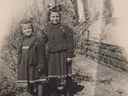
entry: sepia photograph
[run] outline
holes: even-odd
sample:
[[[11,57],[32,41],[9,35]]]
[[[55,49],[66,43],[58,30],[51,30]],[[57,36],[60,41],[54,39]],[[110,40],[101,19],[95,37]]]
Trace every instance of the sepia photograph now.
[[[128,26],[128,15],[126,10],[128,9],[127,4],[127,0],[63,0],[1,0],[0,3],[0,45],[0,96],[128,96],[128,36]]]

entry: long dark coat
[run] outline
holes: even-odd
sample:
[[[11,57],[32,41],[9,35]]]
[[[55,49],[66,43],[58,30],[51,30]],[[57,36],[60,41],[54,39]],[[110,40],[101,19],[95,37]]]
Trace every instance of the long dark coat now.
[[[70,67],[72,66],[67,64],[67,58],[70,58],[74,56],[73,51],[74,53],[74,46],[73,33],[72,29],[71,29],[68,27],[60,24],[56,25],[48,24],[45,29],[46,30],[44,30],[47,36],[48,40],[46,44],[47,54],[48,60],[47,58],[48,64],[48,76],[51,77],[62,77],[68,75],[66,74],[71,74],[72,67]],[[68,68],[68,72],[67,70]]]
[[[42,41],[41,39],[36,37],[37,36],[30,36],[32,37],[24,38],[22,39],[19,45],[20,45],[18,49],[18,56],[17,73],[18,80],[27,80],[29,79],[30,81],[35,79],[38,77],[35,75],[40,75],[36,73],[40,73],[38,71],[38,68],[40,68],[42,73],[43,74],[45,63],[46,65],[45,60],[46,60],[45,57],[45,51],[44,42],[40,42]]]

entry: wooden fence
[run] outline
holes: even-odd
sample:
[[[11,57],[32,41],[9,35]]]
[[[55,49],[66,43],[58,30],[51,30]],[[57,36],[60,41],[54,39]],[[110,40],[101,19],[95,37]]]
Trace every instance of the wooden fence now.
[[[118,46],[105,43],[93,41],[94,40],[86,40],[85,42],[85,46],[84,51],[85,49],[84,53],[85,51],[86,56],[92,59],[97,61],[99,64],[103,64],[109,66],[109,67],[113,67],[126,71],[128,71],[128,62],[123,54],[123,49]]]

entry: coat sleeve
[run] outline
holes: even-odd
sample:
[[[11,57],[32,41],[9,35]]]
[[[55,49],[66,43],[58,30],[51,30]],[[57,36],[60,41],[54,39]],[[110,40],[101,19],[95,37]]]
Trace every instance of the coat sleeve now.
[[[69,58],[75,57],[74,56],[74,52],[75,44],[73,36],[73,30],[69,28],[66,28],[66,32],[65,35],[66,33],[67,45],[67,54]]]
[[[18,48],[17,49],[17,64],[21,64],[21,61],[22,57],[21,59],[22,55],[22,51],[20,47]]]
[[[14,43],[15,49],[16,49],[17,57],[17,64],[21,64],[22,59],[21,61],[22,57],[22,44],[23,40],[20,39],[20,41],[16,41],[16,43]]]
[[[40,68],[40,72],[38,72],[42,74],[45,73],[46,69],[47,69],[46,66],[46,61],[45,48],[45,39],[41,38],[40,38],[36,41],[38,42],[36,46],[36,55],[37,61],[36,68],[37,72]]]

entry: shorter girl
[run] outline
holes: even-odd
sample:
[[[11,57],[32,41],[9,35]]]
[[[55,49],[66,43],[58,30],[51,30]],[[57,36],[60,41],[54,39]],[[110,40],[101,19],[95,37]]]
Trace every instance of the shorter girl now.
[[[19,45],[17,49],[18,53],[18,57],[17,72],[17,82],[19,83],[23,83],[27,85],[33,83],[34,83],[35,79],[37,79],[41,76],[39,75],[44,75],[46,74],[46,70],[43,69],[46,69],[45,66],[46,63],[45,62],[46,58],[45,60],[45,51],[44,42],[42,38],[36,38],[39,37],[35,35],[33,29],[32,23],[31,20],[24,20],[26,21],[22,21],[21,25],[20,23],[21,29],[22,39],[20,41],[18,45]]]

